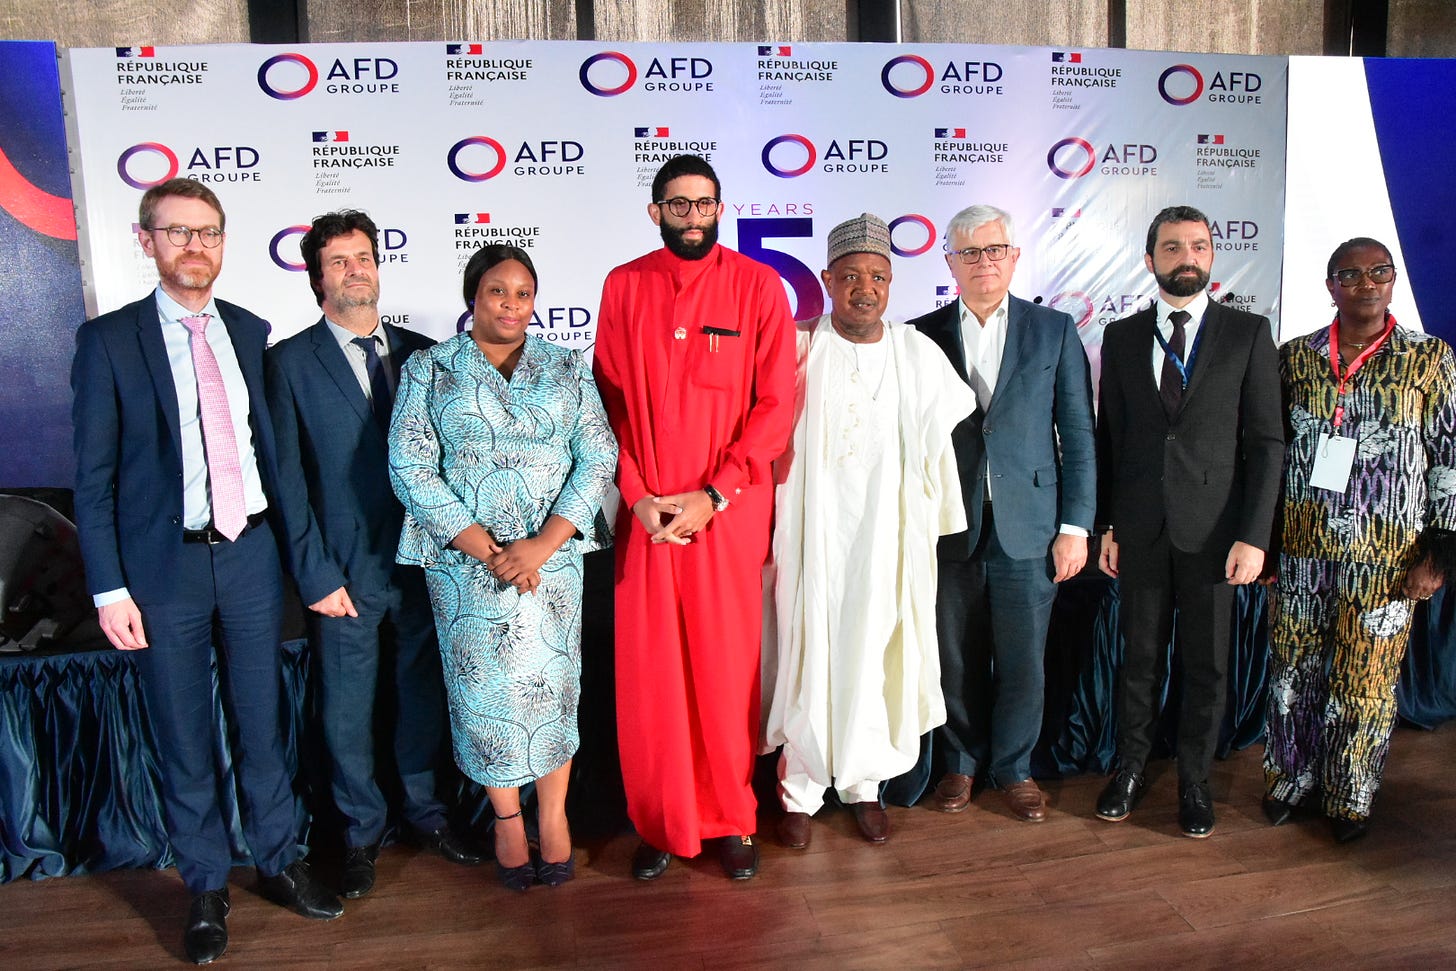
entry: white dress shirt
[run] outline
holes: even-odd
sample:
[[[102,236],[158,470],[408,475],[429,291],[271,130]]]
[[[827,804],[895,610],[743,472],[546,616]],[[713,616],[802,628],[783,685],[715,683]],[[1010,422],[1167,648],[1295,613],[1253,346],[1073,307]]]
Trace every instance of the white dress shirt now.
[[[1171,342],[1173,325],[1168,316],[1175,310],[1182,309],[1190,314],[1190,318],[1184,325],[1185,332],[1184,363],[1187,364],[1209,303],[1209,298],[1207,292],[1200,292],[1184,307],[1176,308],[1167,303],[1160,295],[1155,304],[1156,326],[1165,341]],[[1165,355],[1162,344],[1155,339],[1152,348],[1152,366],[1155,386],[1160,384]]]

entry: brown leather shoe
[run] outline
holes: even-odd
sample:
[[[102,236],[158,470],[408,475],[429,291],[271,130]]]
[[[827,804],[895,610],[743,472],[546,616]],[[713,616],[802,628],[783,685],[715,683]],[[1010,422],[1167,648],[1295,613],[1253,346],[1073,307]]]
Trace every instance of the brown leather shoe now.
[[[876,802],[853,803],[852,807],[860,832],[867,841],[876,844],[885,842],[890,837],[890,823],[886,811]]]
[[[779,820],[776,828],[778,836],[783,845],[791,849],[804,849],[809,846],[811,839],[811,817],[808,813],[796,812],[787,812]]]
[[[1002,787],[1002,791],[1009,809],[1017,818],[1030,822],[1040,822],[1045,820],[1047,815],[1047,800],[1045,794],[1032,779],[1027,779]]]
[[[931,809],[946,813],[958,813],[964,811],[969,805],[974,780],[972,776],[958,773],[947,773],[939,782],[932,796]]]

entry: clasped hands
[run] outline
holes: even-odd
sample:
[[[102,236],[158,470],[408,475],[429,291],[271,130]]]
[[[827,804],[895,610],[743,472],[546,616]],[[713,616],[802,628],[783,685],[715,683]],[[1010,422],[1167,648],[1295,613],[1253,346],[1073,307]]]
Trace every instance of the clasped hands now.
[[[653,543],[690,544],[695,533],[704,527],[715,514],[713,503],[705,490],[697,490],[692,492],[663,496],[645,496],[632,505],[633,513],[650,535]]]

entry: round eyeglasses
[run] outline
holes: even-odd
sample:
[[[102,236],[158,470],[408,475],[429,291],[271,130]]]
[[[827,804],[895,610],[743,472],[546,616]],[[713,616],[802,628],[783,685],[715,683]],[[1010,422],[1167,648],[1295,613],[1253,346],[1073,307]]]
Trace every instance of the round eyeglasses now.
[[[715,215],[721,200],[710,197],[704,197],[694,200],[683,197],[674,197],[664,201],[659,201],[655,204],[661,207],[665,207],[675,216],[686,217],[695,206],[699,214],[706,216]]]
[[[176,225],[164,227],[152,227],[147,231],[154,232],[165,232],[170,242],[177,247],[185,247],[190,243],[192,236],[196,234],[205,248],[216,248],[223,240],[225,233],[216,227],[207,227],[199,229]]]

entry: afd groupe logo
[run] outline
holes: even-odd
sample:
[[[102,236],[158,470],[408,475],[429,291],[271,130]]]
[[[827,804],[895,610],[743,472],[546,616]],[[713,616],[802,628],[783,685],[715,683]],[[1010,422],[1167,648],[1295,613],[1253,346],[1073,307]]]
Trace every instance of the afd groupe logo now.
[[[654,57],[640,73],[637,65],[628,55],[615,51],[599,52],[585,59],[579,69],[579,81],[587,91],[600,97],[614,97],[629,91],[642,79],[642,90],[649,92],[708,92],[714,90],[713,63],[707,58],[699,56]]]
[[[1202,100],[1206,103],[1225,104],[1262,105],[1262,76],[1256,73],[1244,71],[1216,71],[1209,79],[1192,64],[1175,64],[1165,69],[1158,78],[1157,87],[1159,94],[1166,103],[1176,106],[1186,106]]]
[[[1124,175],[1154,177],[1158,176],[1158,150],[1155,145],[1143,143],[1112,143],[1101,149],[1095,147],[1089,140],[1076,136],[1069,136],[1054,143],[1047,153],[1046,162],[1051,172],[1060,179],[1069,180],[1084,177],[1096,169],[1103,175]]]
[[[327,64],[322,72],[312,59],[302,54],[291,52],[275,55],[265,60],[258,69],[257,80],[263,92],[275,100],[289,101],[301,98],[315,91],[322,79],[324,93],[335,95],[384,95],[400,93],[400,70],[397,61],[386,57],[336,58]]]
[[[128,147],[117,158],[117,172],[122,181],[132,188],[145,190],[180,175],[196,181],[211,183],[262,181],[261,156],[257,149],[249,146],[195,146],[177,151],[162,142],[144,142]]]
[[[302,256],[300,245],[301,239],[310,229],[310,225],[300,224],[285,227],[274,234],[268,243],[268,254],[273,263],[282,269],[291,272],[304,272],[307,268]],[[408,236],[403,229],[382,226],[379,231],[379,265],[409,263]]]
[[[1004,86],[1000,83],[1004,77],[1004,68],[996,61],[948,61],[940,69],[920,55],[907,54],[891,58],[881,69],[881,82],[886,91],[899,98],[914,98],[925,94],[938,85],[940,94],[968,96],[999,96],[1005,93]]]
[[[592,326],[593,316],[590,308],[578,306],[554,306],[542,307],[538,305],[533,312],[529,327],[534,335],[544,340],[566,345],[587,346],[594,342],[595,331]],[[468,309],[457,318],[455,332],[459,334],[469,330],[473,322],[473,312]]]
[[[823,173],[842,174],[888,173],[890,169],[888,143],[872,138],[832,138],[822,153],[810,139],[801,134],[789,133],[771,138],[761,149],[761,161],[766,171],[780,178],[790,179],[799,177],[818,167]]]
[[[1079,330],[1083,329],[1092,321],[1094,314],[1094,306],[1091,297],[1084,291],[1070,290],[1055,294],[1046,304],[1052,310],[1066,313],[1073,318]]]
[[[934,245],[938,237],[937,229],[930,219],[922,214],[910,213],[898,217],[890,221],[888,225],[891,239],[891,252],[900,257],[915,257],[928,252]]]
[[[1260,227],[1257,221],[1244,218],[1235,219],[1211,219],[1209,225],[1210,233],[1216,252],[1256,252],[1260,250]]]
[[[551,139],[522,142],[511,150],[493,137],[476,134],[462,139],[453,144],[447,153],[446,166],[455,177],[468,182],[483,182],[501,175],[509,164],[515,176],[542,178],[584,175],[586,151],[581,142],[568,139]]]

